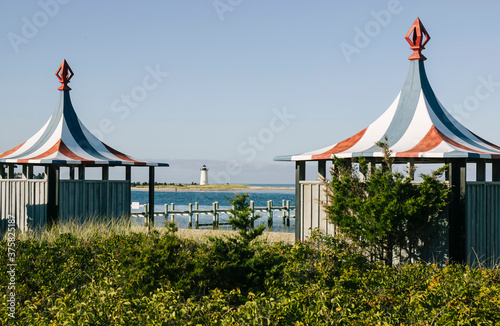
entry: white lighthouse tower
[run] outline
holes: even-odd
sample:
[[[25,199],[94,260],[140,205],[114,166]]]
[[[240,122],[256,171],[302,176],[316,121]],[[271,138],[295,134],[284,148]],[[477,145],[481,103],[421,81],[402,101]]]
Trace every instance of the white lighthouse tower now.
[[[207,185],[208,183],[208,170],[206,166],[204,164],[203,167],[199,170],[201,170],[200,183],[200,185]]]

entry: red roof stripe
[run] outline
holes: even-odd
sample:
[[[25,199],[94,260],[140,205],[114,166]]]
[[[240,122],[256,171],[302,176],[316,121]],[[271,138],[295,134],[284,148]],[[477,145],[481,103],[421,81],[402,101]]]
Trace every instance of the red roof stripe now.
[[[126,155],[112,148],[104,143],[102,143],[106,148],[106,149],[114,155],[118,157],[123,160],[133,162],[139,163],[139,162],[134,160],[130,158]]]
[[[60,140],[54,144],[50,149],[43,153],[37,156],[25,159],[21,159],[16,162],[20,163],[28,163],[29,160],[31,160],[43,158],[57,152],[59,149],[59,145],[60,147],[61,140]]]
[[[440,133],[435,126],[431,126],[428,132],[420,142],[408,151],[396,153],[396,157],[418,157],[419,153],[425,152],[433,149],[437,147],[443,140]]]
[[[438,131],[439,133],[443,139],[443,140],[456,147],[469,151],[482,154],[489,154],[489,153],[481,151],[478,151],[465,146],[451,139],[442,133]]]
[[[349,149],[355,145],[363,136],[367,130],[368,128],[368,127],[351,137],[340,142],[332,148],[329,150],[321,154],[316,155],[312,155],[311,159],[313,160],[318,159],[327,159],[331,158],[332,154],[336,154],[344,151]]]
[[[59,152],[64,155],[75,160],[84,161],[91,161],[77,155],[73,152],[66,146],[62,140],[60,142]],[[92,161],[90,162],[95,162],[93,161]]]
[[[23,143],[16,147],[1,154],[0,153],[0,158],[3,158],[7,156],[16,151],[26,143],[27,142],[23,142]]]

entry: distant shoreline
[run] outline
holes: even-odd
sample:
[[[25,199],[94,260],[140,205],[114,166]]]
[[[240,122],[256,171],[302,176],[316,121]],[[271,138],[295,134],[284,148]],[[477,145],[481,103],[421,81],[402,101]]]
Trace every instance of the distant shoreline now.
[[[240,185],[208,185],[204,186],[196,185],[165,185],[155,186],[155,191],[174,192],[187,192],[191,191],[212,192],[216,192],[239,191],[237,192],[246,191],[293,191],[295,187],[262,186]],[[140,191],[147,191],[149,186],[135,186],[130,188],[131,190]]]

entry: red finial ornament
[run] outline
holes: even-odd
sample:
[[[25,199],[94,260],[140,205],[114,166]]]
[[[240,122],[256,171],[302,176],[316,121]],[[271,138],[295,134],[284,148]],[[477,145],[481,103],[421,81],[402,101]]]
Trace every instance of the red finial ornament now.
[[[55,75],[58,77],[59,81],[62,85],[57,89],[63,91],[68,91],[72,89],[67,85],[70,81],[74,74],[65,59],[64,59],[62,63],[58,69]]]
[[[421,52],[430,39],[430,37],[425,28],[422,24],[419,18],[417,18],[408,32],[405,37],[405,38],[411,47],[410,48],[415,52],[407,59],[412,60],[421,60],[423,61],[427,59]]]

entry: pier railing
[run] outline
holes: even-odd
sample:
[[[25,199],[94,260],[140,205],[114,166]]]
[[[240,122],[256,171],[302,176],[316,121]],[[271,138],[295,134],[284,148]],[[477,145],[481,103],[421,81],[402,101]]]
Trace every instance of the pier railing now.
[[[187,210],[176,210],[174,202],[169,205],[165,203],[163,211],[155,211],[153,216],[163,216],[166,224],[170,216],[170,221],[175,222],[175,217],[179,215],[184,216],[188,216],[188,227],[191,228],[193,227],[197,229],[201,226],[211,226],[215,229],[222,225],[230,225],[230,223],[220,223],[220,214],[232,215],[230,213],[231,208],[219,208],[219,202],[214,202],[211,209],[199,209],[199,205],[196,201],[194,205],[190,202]],[[268,227],[272,227],[275,212],[282,212],[283,225],[290,226],[290,218],[294,218],[296,216],[291,216],[290,211],[295,210],[295,206],[290,206],[290,200],[282,200],[282,206],[274,206],[272,200],[269,200],[266,207],[257,207],[254,205],[254,201],[250,201],[250,213],[252,217],[259,213],[264,213],[267,215],[268,223]],[[149,204],[132,205],[132,208],[138,208],[143,210],[139,212],[132,212],[132,217],[144,217],[144,225],[148,225]],[[199,223],[199,215],[212,215],[212,223]]]

